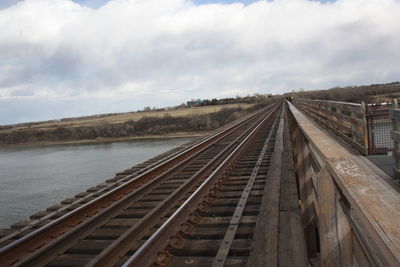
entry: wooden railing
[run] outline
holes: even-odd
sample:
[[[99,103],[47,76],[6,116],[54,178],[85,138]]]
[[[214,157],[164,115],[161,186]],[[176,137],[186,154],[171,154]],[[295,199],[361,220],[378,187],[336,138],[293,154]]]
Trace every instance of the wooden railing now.
[[[318,127],[293,105],[287,101],[288,112],[287,113],[293,147],[296,177],[298,182],[302,219],[309,257],[314,258],[320,261],[320,266],[400,266],[400,193],[376,175],[372,169],[326,134],[322,129]]]
[[[393,125],[392,137],[394,146],[393,149],[393,156],[395,161],[394,174],[395,178],[400,179],[400,111],[397,100],[396,98],[394,101],[393,99],[392,109],[390,113],[390,117],[392,121]]]
[[[340,102],[321,100],[295,99],[293,101],[295,106],[307,112],[307,114],[342,137],[346,141],[350,143],[354,147],[361,153],[368,156],[368,133],[366,115],[366,107],[364,103],[360,104],[354,103]]]

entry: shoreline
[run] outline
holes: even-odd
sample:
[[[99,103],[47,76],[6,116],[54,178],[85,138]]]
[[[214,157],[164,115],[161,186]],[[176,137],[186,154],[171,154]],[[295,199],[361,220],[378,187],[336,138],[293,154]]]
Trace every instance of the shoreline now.
[[[75,145],[94,144],[109,143],[120,142],[124,142],[138,140],[149,140],[181,138],[190,138],[190,137],[194,138],[203,136],[208,134],[209,132],[200,133],[196,132],[178,132],[174,133],[160,135],[152,135],[136,136],[113,138],[101,138],[80,140],[62,141],[46,141],[29,143],[7,144],[0,144],[0,148],[17,148],[32,147],[45,146],[68,145]]]

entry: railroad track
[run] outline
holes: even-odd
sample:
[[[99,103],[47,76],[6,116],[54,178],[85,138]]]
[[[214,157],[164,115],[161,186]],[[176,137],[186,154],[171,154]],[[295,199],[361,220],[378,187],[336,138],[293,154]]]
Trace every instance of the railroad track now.
[[[187,143],[156,156],[144,162],[118,173],[113,177],[108,179],[104,182],[90,188],[83,192],[81,192],[72,197],[63,200],[58,204],[53,205],[44,210],[31,215],[29,220],[25,220],[15,223],[8,229],[0,229],[0,248],[5,246],[11,242],[52,221],[72,211],[82,205],[87,203],[124,183],[136,178],[136,177],[149,170],[162,164],[173,157],[181,153],[202,142],[209,137],[208,136],[201,138],[197,138],[193,141]],[[209,135],[213,136],[229,128],[238,122],[234,121],[216,130]],[[244,120],[251,116],[251,114],[242,118]]]
[[[58,204],[53,205],[44,210],[31,215],[29,220],[25,220],[15,223],[8,229],[0,229],[0,248],[6,245],[11,241],[15,240],[48,223],[60,217],[86,203],[104,194],[118,186],[135,178],[146,171],[158,166],[175,156],[204,141],[208,136],[201,138],[197,138],[192,141],[172,149],[134,166],[121,172],[116,173],[114,177],[108,179],[104,182],[90,188],[83,192],[81,192],[72,197],[63,200]],[[213,136],[237,123],[237,121],[234,121],[213,131],[209,136]],[[244,120],[253,115],[250,114],[241,119]]]
[[[274,149],[275,136],[279,126],[279,134],[282,135],[283,125],[270,120],[267,129],[253,129],[254,136],[244,140],[237,147],[225,160],[225,165],[221,164],[183,204],[168,219],[165,223],[161,225],[153,235],[148,238],[144,244],[137,248],[131,256],[125,255],[117,265],[128,266],[145,266],[153,264],[159,266],[226,266],[247,266],[259,213],[262,203],[267,175],[272,153]]]
[[[228,178],[232,177],[232,185],[236,176],[237,187],[241,187],[241,181],[246,179],[248,171],[253,172],[257,169],[256,177],[252,183],[251,188],[258,188],[261,175],[266,169],[259,164],[268,162],[268,147],[273,140],[272,131],[265,130],[271,127],[278,106],[274,105],[231,124],[209,137],[199,141],[190,147],[179,150],[149,165],[144,169],[128,175],[113,187],[105,189],[101,194],[97,193],[85,199],[76,208],[63,210],[59,215],[28,227],[1,240],[3,245],[0,249],[0,265],[31,266],[42,265],[57,266],[74,265],[105,265],[117,262],[122,265],[124,261],[135,263],[138,259],[151,258],[142,256],[143,251],[148,251],[148,244],[165,244],[157,236],[178,214],[182,214],[182,208],[194,207],[191,203],[192,199],[202,199],[199,189],[208,191],[210,184],[217,191]],[[194,220],[202,214],[189,213],[189,220]],[[255,170],[247,166],[256,166]],[[249,156],[244,160],[245,155]]]

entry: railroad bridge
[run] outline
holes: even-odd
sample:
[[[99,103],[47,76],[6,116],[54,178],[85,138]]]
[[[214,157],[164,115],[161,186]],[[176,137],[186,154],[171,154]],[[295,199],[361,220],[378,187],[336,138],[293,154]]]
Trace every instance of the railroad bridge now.
[[[165,266],[400,266],[400,198],[398,182],[393,178],[400,167],[395,166],[392,178],[364,157],[373,149],[380,150],[370,142],[379,143],[377,137],[368,137],[368,125],[360,112],[365,112],[366,106],[334,102],[301,100],[271,105],[229,124],[207,136],[170,151],[118,174],[107,181],[32,216],[28,223],[17,225],[0,239],[0,266],[146,266],[150,265]],[[399,159],[399,129],[395,110],[391,116],[394,120],[392,154]]]

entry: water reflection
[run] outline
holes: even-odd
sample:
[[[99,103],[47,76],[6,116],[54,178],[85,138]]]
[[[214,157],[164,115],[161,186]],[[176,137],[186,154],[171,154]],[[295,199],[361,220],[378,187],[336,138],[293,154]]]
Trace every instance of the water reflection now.
[[[51,205],[56,204],[64,198],[70,197],[115,175],[116,172],[121,171],[177,146],[190,141],[189,137],[178,139],[150,140],[97,144],[53,146],[41,147],[0,149],[0,227],[5,227]]]

